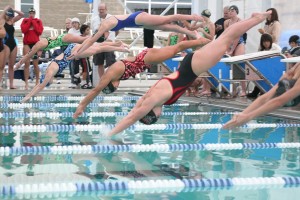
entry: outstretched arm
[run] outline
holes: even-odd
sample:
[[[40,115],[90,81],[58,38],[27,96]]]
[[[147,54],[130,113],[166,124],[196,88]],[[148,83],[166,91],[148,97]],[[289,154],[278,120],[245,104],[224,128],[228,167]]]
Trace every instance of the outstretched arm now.
[[[15,64],[15,68],[14,70],[18,69],[20,66],[28,60],[32,58],[35,54],[37,52],[44,49],[45,47],[46,49],[47,44],[47,40],[44,38],[43,38],[38,42],[36,43],[28,53],[24,56],[22,58],[19,62]]]
[[[71,58],[79,58],[79,56],[83,56],[81,54],[95,43],[105,32],[110,30],[112,26],[113,28],[114,26],[115,25],[110,25],[110,21],[112,17],[110,18],[109,18],[102,23],[101,24],[99,27],[98,31],[92,36],[86,39],[82,44],[82,45],[76,52],[74,51],[70,57]]]
[[[91,47],[84,51],[79,55],[78,54],[78,58],[85,58],[98,53],[105,52],[117,51],[124,52],[130,52],[127,47],[122,46],[124,45],[118,46],[103,45],[100,43],[94,43]],[[77,45],[79,46],[75,48],[74,47],[73,52],[80,48],[80,45]],[[70,59],[71,59],[71,56],[67,58]]]
[[[114,70],[114,65],[112,65],[104,74],[101,78],[100,81],[96,87],[88,93],[88,94],[79,104],[73,116],[75,119],[82,114],[88,104],[93,101],[96,96],[98,96],[101,91],[107,86],[110,81],[115,80],[116,73],[117,75],[118,73]]]
[[[298,79],[296,83],[293,88],[292,88],[283,94],[279,96],[272,99],[271,99],[275,94],[276,90],[278,86],[277,85],[273,87],[270,91],[265,94],[261,96],[256,100],[246,109],[241,113],[234,116],[233,119],[226,123],[223,127],[223,128],[228,129],[235,128],[233,127],[239,126],[249,121],[254,118],[268,113],[280,107],[281,107],[293,99],[300,95],[300,80]]]
[[[48,67],[44,81],[40,84],[36,85],[30,93],[24,97],[24,99],[20,102],[23,103],[27,101],[33,96],[37,94],[45,88],[46,86],[51,80],[58,71],[58,65],[56,63],[52,62]]]
[[[89,36],[85,36],[85,37],[77,35],[71,34],[65,34],[62,39],[63,42],[70,43],[80,43],[80,44],[84,42],[85,40],[89,38]]]

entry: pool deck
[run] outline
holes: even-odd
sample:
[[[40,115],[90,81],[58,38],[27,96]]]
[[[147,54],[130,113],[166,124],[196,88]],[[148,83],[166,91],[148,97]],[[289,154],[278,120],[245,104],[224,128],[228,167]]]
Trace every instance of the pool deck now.
[[[244,97],[242,98],[239,97],[235,98],[229,98],[207,97],[191,97],[181,96],[180,100],[191,103],[197,103],[205,105],[215,106],[228,109],[232,109],[240,111],[246,108],[246,107],[253,101]],[[158,80],[154,80],[148,79],[149,80],[141,79],[143,80],[135,79],[130,79],[125,81],[121,81],[119,88],[117,91],[119,93],[124,93],[138,95],[142,95],[146,92],[148,88],[154,84]],[[55,94],[60,95],[67,95],[65,94],[74,95],[83,95],[88,93],[91,89],[73,89],[69,88],[70,83],[70,79],[62,79],[60,84],[54,83],[49,87],[48,87],[41,92],[40,95],[51,95]],[[300,106],[290,108],[283,108],[279,109],[274,112],[270,113],[270,115],[298,120],[300,120]],[[29,83],[30,90],[24,90],[24,82],[20,80],[15,80],[15,85],[17,89],[5,89],[0,90],[1,95],[25,95],[34,87],[34,83],[32,82]]]

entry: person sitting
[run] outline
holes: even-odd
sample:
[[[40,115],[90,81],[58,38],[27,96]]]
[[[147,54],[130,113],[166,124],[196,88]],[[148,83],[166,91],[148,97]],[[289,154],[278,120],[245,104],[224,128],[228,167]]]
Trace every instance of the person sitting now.
[[[284,52],[286,57],[287,57],[287,58],[300,56],[300,48],[299,43],[300,45],[300,40],[298,35],[292,35],[289,39],[289,44],[291,48],[292,49],[287,50],[289,51]]]
[[[258,51],[274,51],[276,50],[281,51],[281,47],[275,43],[273,43],[273,40],[271,35],[266,33],[261,35],[260,44]],[[255,86],[253,91],[246,96],[249,98],[257,98],[258,94],[261,93],[260,89],[256,86]]]
[[[244,33],[254,26],[255,26],[265,20],[271,13],[272,11],[261,13],[254,13],[249,19],[238,22],[228,27],[218,39],[212,41],[193,53],[187,54],[183,60],[179,70],[163,78],[157,82],[139,99],[134,107],[106,136],[112,136],[119,133],[138,121],[145,124],[152,124],[156,122],[161,114],[163,105],[170,105],[175,103],[185,91],[200,74],[208,70],[219,62],[233,41],[239,38]]]

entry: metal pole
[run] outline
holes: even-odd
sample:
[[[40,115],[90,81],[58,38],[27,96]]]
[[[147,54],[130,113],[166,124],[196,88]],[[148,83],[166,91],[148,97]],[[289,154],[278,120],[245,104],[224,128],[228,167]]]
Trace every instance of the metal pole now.
[[[132,12],[121,0],[118,0],[118,1],[121,5],[127,12],[129,14],[133,13]]]

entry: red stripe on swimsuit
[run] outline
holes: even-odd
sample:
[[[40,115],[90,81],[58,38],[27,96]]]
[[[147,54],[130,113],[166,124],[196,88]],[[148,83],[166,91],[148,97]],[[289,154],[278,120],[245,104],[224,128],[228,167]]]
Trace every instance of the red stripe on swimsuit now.
[[[173,78],[171,78],[165,77],[161,79],[165,79],[169,81],[172,87],[173,93],[173,94],[168,101],[165,102],[164,105],[170,105],[175,103],[178,99],[193,82],[198,76],[193,72],[191,62],[192,62],[192,58],[194,54],[195,53],[190,53],[186,55],[181,64],[180,68],[179,68],[177,73],[177,77]]]

